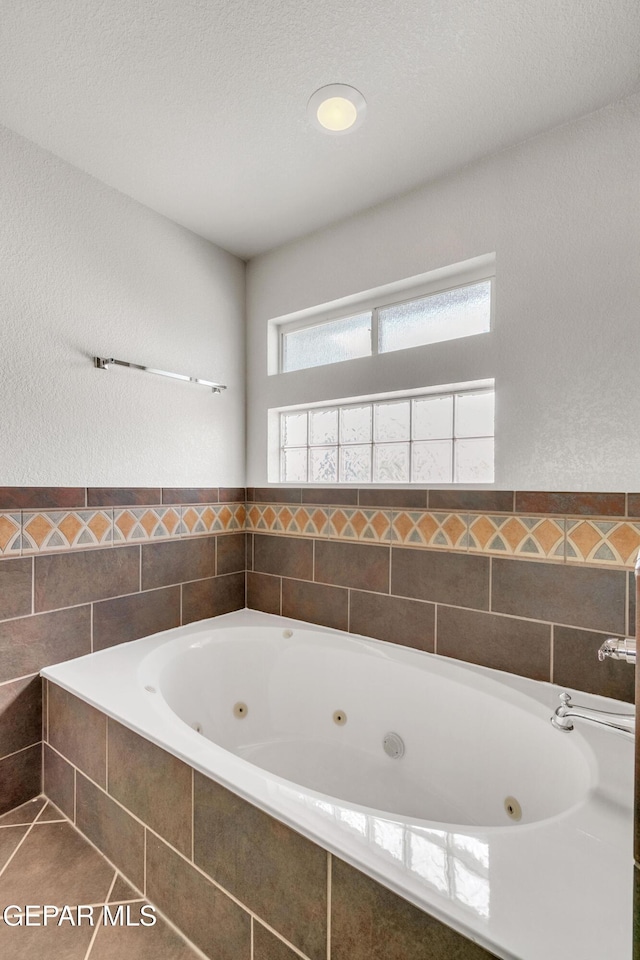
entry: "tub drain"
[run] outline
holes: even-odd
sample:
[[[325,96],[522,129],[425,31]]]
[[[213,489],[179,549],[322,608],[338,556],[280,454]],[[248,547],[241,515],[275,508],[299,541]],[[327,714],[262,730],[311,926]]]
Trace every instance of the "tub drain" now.
[[[248,712],[248,707],[246,703],[242,702],[237,702],[233,707],[233,713],[236,718],[241,719],[245,718]]]
[[[383,741],[383,748],[385,753],[392,759],[399,759],[404,755],[405,747],[403,740],[398,734],[391,732],[384,736]]]
[[[522,816],[522,809],[520,804],[516,798],[509,795],[504,801],[504,808],[509,818],[517,822],[521,820]]]
[[[346,724],[347,720],[347,716],[345,711],[341,710],[335,710],[332,716],[333,720],[336,725],[342,725]]]

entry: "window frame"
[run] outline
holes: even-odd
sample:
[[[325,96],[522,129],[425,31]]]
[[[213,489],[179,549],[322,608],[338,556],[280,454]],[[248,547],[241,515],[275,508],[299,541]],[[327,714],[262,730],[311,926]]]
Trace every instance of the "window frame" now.
[[[272,323],[277,333],[277,369],[271,372],[279,374],[293,373],[325,366],[332,366],[349,361],[337,361],[289,370],[284,370],[285,346],[285,337],[289,334],[326,325],[370,312],[371,316],[370,353],[364,356],[350,359],[367,360],[399,351],[379,351],[379,330],[378,311],[391,306],[398,306],[441,294],[486,282],[490,283],[490,302],[489,329],[476,334],[471,334],[398,349],[425,349],[438,343],[450,343],[454,341],[492,332],[494,328],[495,308],[495,263],[492,259],[489,264],[474,269],[470,268],[454,274],[448,273],[446,278],[417,283],[411,286],[392,284],[369,293],[359,298],[349,298],[333,308],[329,305],[300,313],[291,319],[283,318]]]

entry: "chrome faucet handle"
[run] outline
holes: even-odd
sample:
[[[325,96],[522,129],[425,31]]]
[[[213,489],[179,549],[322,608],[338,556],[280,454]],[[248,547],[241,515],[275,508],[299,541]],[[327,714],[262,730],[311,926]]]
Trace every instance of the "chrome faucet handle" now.
[[[563,705],[570,705],[571,701],[571,695],[565,691],[559,694],[559,699]]]
[[[598,658],[601,663],[608,658],[615,660],[619,660],[634,664],[636,663],[636,641],[633,637],[623,638],[609,637],[603,643],[598,651]]]

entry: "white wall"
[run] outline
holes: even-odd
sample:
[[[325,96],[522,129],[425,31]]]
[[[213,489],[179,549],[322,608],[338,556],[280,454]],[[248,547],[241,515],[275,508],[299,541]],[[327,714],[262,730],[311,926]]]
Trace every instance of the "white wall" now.
[[[266,414],[268,407],[398,389],[405,380],[415,387],[486,377],[496,378],[496,486],[501,488],[571,490],[636,490],[640,482],[640,341],[638,333],[640,294],[640,96],[636,96],[469,166],[444,179],[253,260],[248,267],[248,485],[266,483]],[[267,377],[267,326],[270,319],[494,251],[496,255],[497,298],[495,330],[487,336],[279,376]]]
[[[244,263],[11,132],[0,127],[0,485],[242,485],[244,481]],[[228,383],[228,391],[217,397],[205,388],[123,369],[101,372],[92,367],[93,354],[111,356]]]

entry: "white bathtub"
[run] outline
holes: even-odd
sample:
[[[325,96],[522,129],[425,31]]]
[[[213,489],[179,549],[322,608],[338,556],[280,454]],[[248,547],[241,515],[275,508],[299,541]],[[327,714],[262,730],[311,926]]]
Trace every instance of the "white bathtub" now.
[[[45,669],[43,675],[186,761],[506,960],[554,960],[571,953],[585,960],[627,960],[631,957],[633,743],[631,738],[584,723],[569,734],[556,731],[549,722],[560,688],[299,622],[246,610],[165,632]],[[577,702],[606,709],[633,710],[630,706],[575,692]],[[400,737],[405,755],[391,758],[383,746],[390,732]]]

